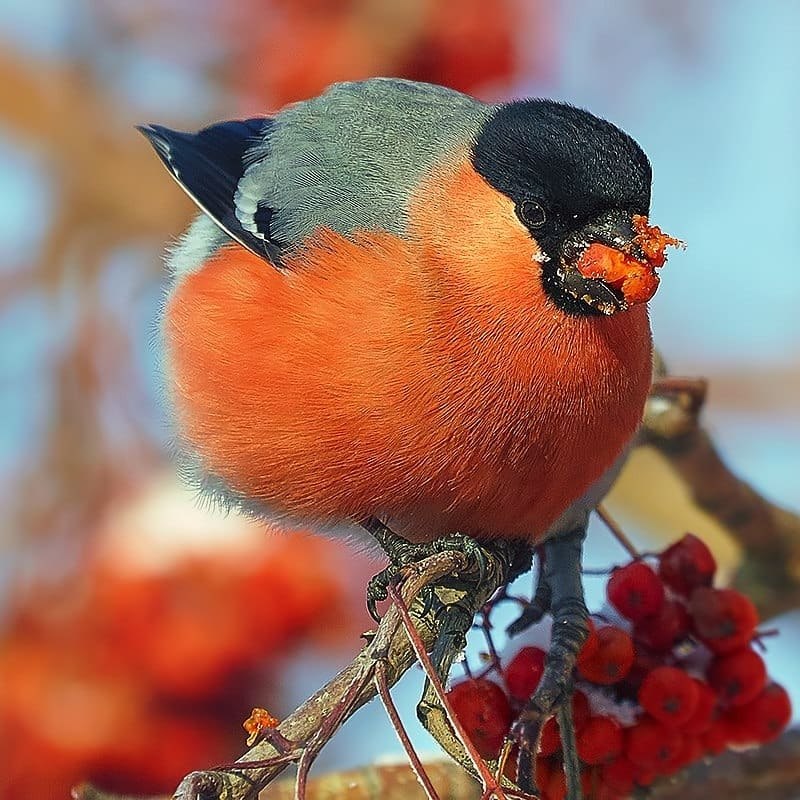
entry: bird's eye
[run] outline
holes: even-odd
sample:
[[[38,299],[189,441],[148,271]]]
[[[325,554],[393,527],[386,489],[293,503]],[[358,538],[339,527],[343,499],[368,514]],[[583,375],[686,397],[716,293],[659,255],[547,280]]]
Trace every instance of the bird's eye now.
[[[527,199],[517,205],[517,214],[526,226],[533,229],[542,227],[546,221],[546,213],[544,208],[538,201]]]

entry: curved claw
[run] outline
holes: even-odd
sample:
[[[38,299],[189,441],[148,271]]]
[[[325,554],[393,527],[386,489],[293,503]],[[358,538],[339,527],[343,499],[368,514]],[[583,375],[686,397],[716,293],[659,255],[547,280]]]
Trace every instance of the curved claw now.
[[[371,618],[378,624],[381,622],[381,616],[377,610],[377,601],[373,598],[368,596],[366,599],[366,606]]]
[[[386,600],[388,597],[387,587],[392,583],[396,581],[399,576],[399,568],[393,564],[391,564],[371,578],[368,584],[366,592],[366,606],[369,613],[372,618],[376,623],[380,623],[381,617],[377,610],[377,603]]]

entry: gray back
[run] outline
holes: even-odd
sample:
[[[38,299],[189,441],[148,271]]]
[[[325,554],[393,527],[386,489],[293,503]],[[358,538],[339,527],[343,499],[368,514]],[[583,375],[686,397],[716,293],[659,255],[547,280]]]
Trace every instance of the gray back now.
[[[321,225],[346,235],[358,229],[381,229],[401,236],[407,228],[407,201],[421,178],[433,165],[446,161],[448,154],[472,143],[483,121],[492,113],[493,107],[451,89],[399,79],[375,78],[366,81],[336,84],[318,97],[288,107],[277,116],[267,138],[247,152],[246,169],[236,192],[236,214],[244,227],[253,224],[254,209],[260,202],[271,207],[270,236],[281,249],[294,249]]]

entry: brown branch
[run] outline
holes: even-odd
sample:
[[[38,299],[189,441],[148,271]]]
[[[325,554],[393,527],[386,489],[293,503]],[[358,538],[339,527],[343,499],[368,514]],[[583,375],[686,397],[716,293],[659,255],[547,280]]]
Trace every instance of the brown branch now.
[[[296,787],[297,796],[302,797],[306,789],[305,774],[314,756],[349,716],[376,695],[375,668],[378,663],[382,663],[386,687],[391,687],[415,661],[415,654],[407,636],[403,633],[400,609],[392,604],[371,640],[348,666],[278,726],[246,752],[236,763],[225,768],[192,773],[181,782],[174,796],[178,800],[243,800],[254,796],[283,771],[291,760],[287,755],[301,753],[300,780]],[[420,594],[425,587],[448,594],[455,591],[447,584],[455,579],[473,615],[485,604],[493,592],[509,580],[511,571],[517,569],[520,552],[505,553],[485,551],[485,569],[461,552],[447,551],[406,568],[400,590],[403,607],[410,606],[414,627],[424,647],[430,648],[439,633],[439,623],[433,605],[421,599]]]
[[[339,797],[349,800],[426,800],[425,792],[419,784],[413,771],[408,764],[397,764],[364,767],[358,769],[329,773],[309,783],[308,800],[332,800]],[[479,800],[481,792],[479,784],[458,765],[450,761],[438,760],[424,763],[424,768],[440,800]],[[268,787],[261,795],[261,800],[293,800],[294,789],[292,780],[282,780]]]
[[[387,684],[392,686],[414,661],[413,650],[404,635],[399,635],[400,617],[396,609],[390,607],[372,639],[348,666],[281,723],[277,730],[282,738],[299,746],[311,741],[330,716],[345,700],[349,689],[366,676],[371,676],[376,661],[381,659],[385,663]],[[241,800],[252,797],[282,772],[288,764],[282,762],[254,769],[194,772],[184,778],[175,793],[176,800],[194,800],[198,797],[225,800]],[[416,608],[415,621],[424,640],[430,645],[435,637],[428,620],[420,611],[416,598],[423,587],[447,574],[467,568],[464,557],[457,553],[449,552],[428,559],[420,565],[416,575],[406,581],[402,589],[403,597]],[[285,754],[270,739],[264,738],[248,750],[236,763],[268,762]],[[343,710],[342,722],[376,695],[375,683],[365,682],[360,691]]]
[[[332,772],[309,781],[307,800],[330,800],[340,797],[350,800],[426,800],[426,795],[409,766],[403,762],[395,764],[373,765],[348,770]],[[478,784],[458,765],[448,760],[435,760],[424,763],[424,767],[440,800],[479,800],[481,792]],[[260,800],[293,800],[295,791],[294,779],[282,779],[272,784],[261,793]],[[89,786],[80,786],[73,793],[74,800],[147,800],[144,798],[129,798],[111,795]],[[149,800],[170,800],[164,795]]]
[[[767,618],[800,605],[800,516],[770,502],[732,472],[722,459],[710,435],[699,423],[698,417],[702,402],[703,389],[689,382],[682,385],[669,378],[667,383],[655,386],[646,410],[640,444],[653,447],[665,457],[691,493],[694,503],[718,522],[744,549],[744,560],[733,583],[755,601],[762,616]]]
[[[723,797],[727,800],[783,800],[795,796],[800,785],[800,731],[790,731],[775,742],[747,752],[728,752],[718,757],[710,764],[699,764],[692,767],[671,781],[653,787],[650,796],[653,800],[706,800]]]

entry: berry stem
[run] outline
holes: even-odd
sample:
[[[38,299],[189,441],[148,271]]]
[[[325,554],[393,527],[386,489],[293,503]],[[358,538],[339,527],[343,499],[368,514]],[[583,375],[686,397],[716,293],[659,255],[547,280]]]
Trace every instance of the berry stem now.
[[[638,560],[642,558],[641,554],[634,545],[615,520],[610,515],[604,505],[598,505],[595,511],[613,535],[632,558]]]

